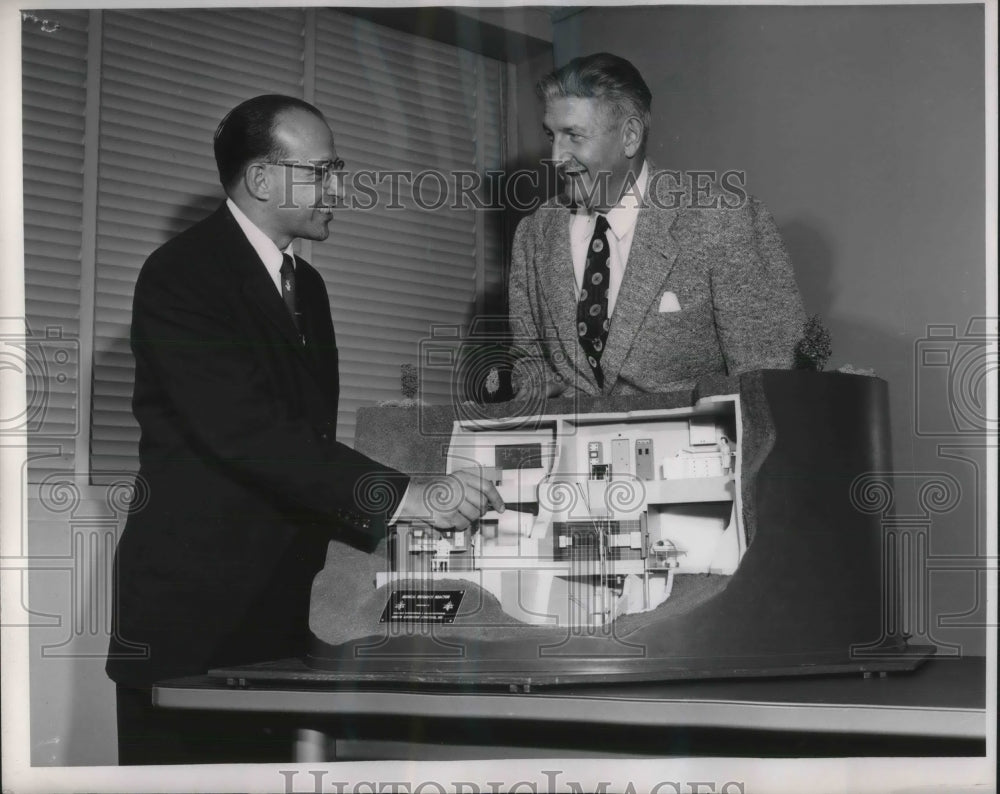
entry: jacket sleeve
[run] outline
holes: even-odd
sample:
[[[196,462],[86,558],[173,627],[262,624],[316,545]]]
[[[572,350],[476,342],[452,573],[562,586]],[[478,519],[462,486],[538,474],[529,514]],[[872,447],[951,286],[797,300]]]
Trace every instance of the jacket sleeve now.
[[[133,302],[132,343],[137,365],[137,382],[134,403],[137,416],[145,411],[144,401],[160,401],[155,409],[145,412],[165,430],[150,435],[184,439],[177,449],[191,449],[211,465],[224,468],[228,476],[272,497],[288,513],[327,520],[343,540],[368,548],[384,536],[384,519],[396,511],[408,484],[407,477],[364,456],[335,439],[335,421],[319,421],[305,411],[293,409],[264,370],[258,346],[246,338],[235,301],[206,285],[203,279],[187,278],[168,262],[149,260],[139,277]],[[138,373],[151,380],[150,388],[142,388]]]
[[[805,313],[790,261],[776,224],[764,205],[750,197],[744,206],[736,210],[721,210],[727,220],[722,233],[722,254],[711,274],[713,308],[718,336],[728,372],[734,374],[750,370],[771,368],[788,369],[793,366],[795,346],[802,337]]]

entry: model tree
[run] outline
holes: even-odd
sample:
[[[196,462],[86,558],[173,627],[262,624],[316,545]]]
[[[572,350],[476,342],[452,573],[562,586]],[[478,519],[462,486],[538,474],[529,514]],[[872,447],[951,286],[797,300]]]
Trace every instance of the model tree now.
[[[796,369],[822,371],[832,353],[830,332],[823,326],[818,315],[812,315],[803,326],[803,337],[796,346],[794,353]]]
[[[418,378],[416,365],[407,363],[401,365],[401,391],[404,399],[411,400],[416,397],[418,389]]]

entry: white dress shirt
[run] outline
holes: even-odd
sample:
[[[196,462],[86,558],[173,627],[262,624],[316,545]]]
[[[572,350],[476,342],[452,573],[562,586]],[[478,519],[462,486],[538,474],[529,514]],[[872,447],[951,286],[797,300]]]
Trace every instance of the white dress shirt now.
[[[283,252],[278,249],[274,242],[247,217],[231,199],[227,198],[226,204],[238,224],[264,264],[279,294],[282,294],[281,288],[280,271],[283,261],[283,254],[287,253],[291,256],[294,264],[294,255],[291,243]]]
[[[606,214],[609,226],[607,237],[609,246],[609,282],[608,317],[612,317],[623,279],[632,243],[642,197],[645,193],[648,177],[648,165],[645,161],[634,187],[623,196],[621,201]],[[597,214],[579,210],[571,219],[570,230],[570,242],[578,296],[581,288],[589,244],[594,232]]]

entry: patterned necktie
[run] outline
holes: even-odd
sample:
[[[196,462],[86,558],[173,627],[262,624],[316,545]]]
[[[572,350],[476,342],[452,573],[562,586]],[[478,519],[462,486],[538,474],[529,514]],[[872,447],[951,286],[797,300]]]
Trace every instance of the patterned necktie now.
[[[580,344],[593,371],[599,387],[603,389],[604,381],[601,358],[608,335],[610,320],[608,313],[609,280],[610,276],[608,242],[605,234],[609,227],[607,219],[604,215],[598,215],[588,250],[579,299],[577,315]]]
[[[304,344],[302,324],[302,314],[298,309],[296,289],[296,280],[293,256],[285,253],[280,270],[282,297],[290,313],[301,340]]]

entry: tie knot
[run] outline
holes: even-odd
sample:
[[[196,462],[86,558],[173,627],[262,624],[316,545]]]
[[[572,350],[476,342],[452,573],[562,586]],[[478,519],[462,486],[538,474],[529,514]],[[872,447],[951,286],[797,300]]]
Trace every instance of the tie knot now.
[[[609,224],[606,215],[602,214],[598,214],[596,220],[595,230],[594,234],[600,236],[604,235],[609,228]]]
[[[284,254],[280,271],[281,277],[287,277],[294,273],[294,262],[292,258],[289,254]]]

